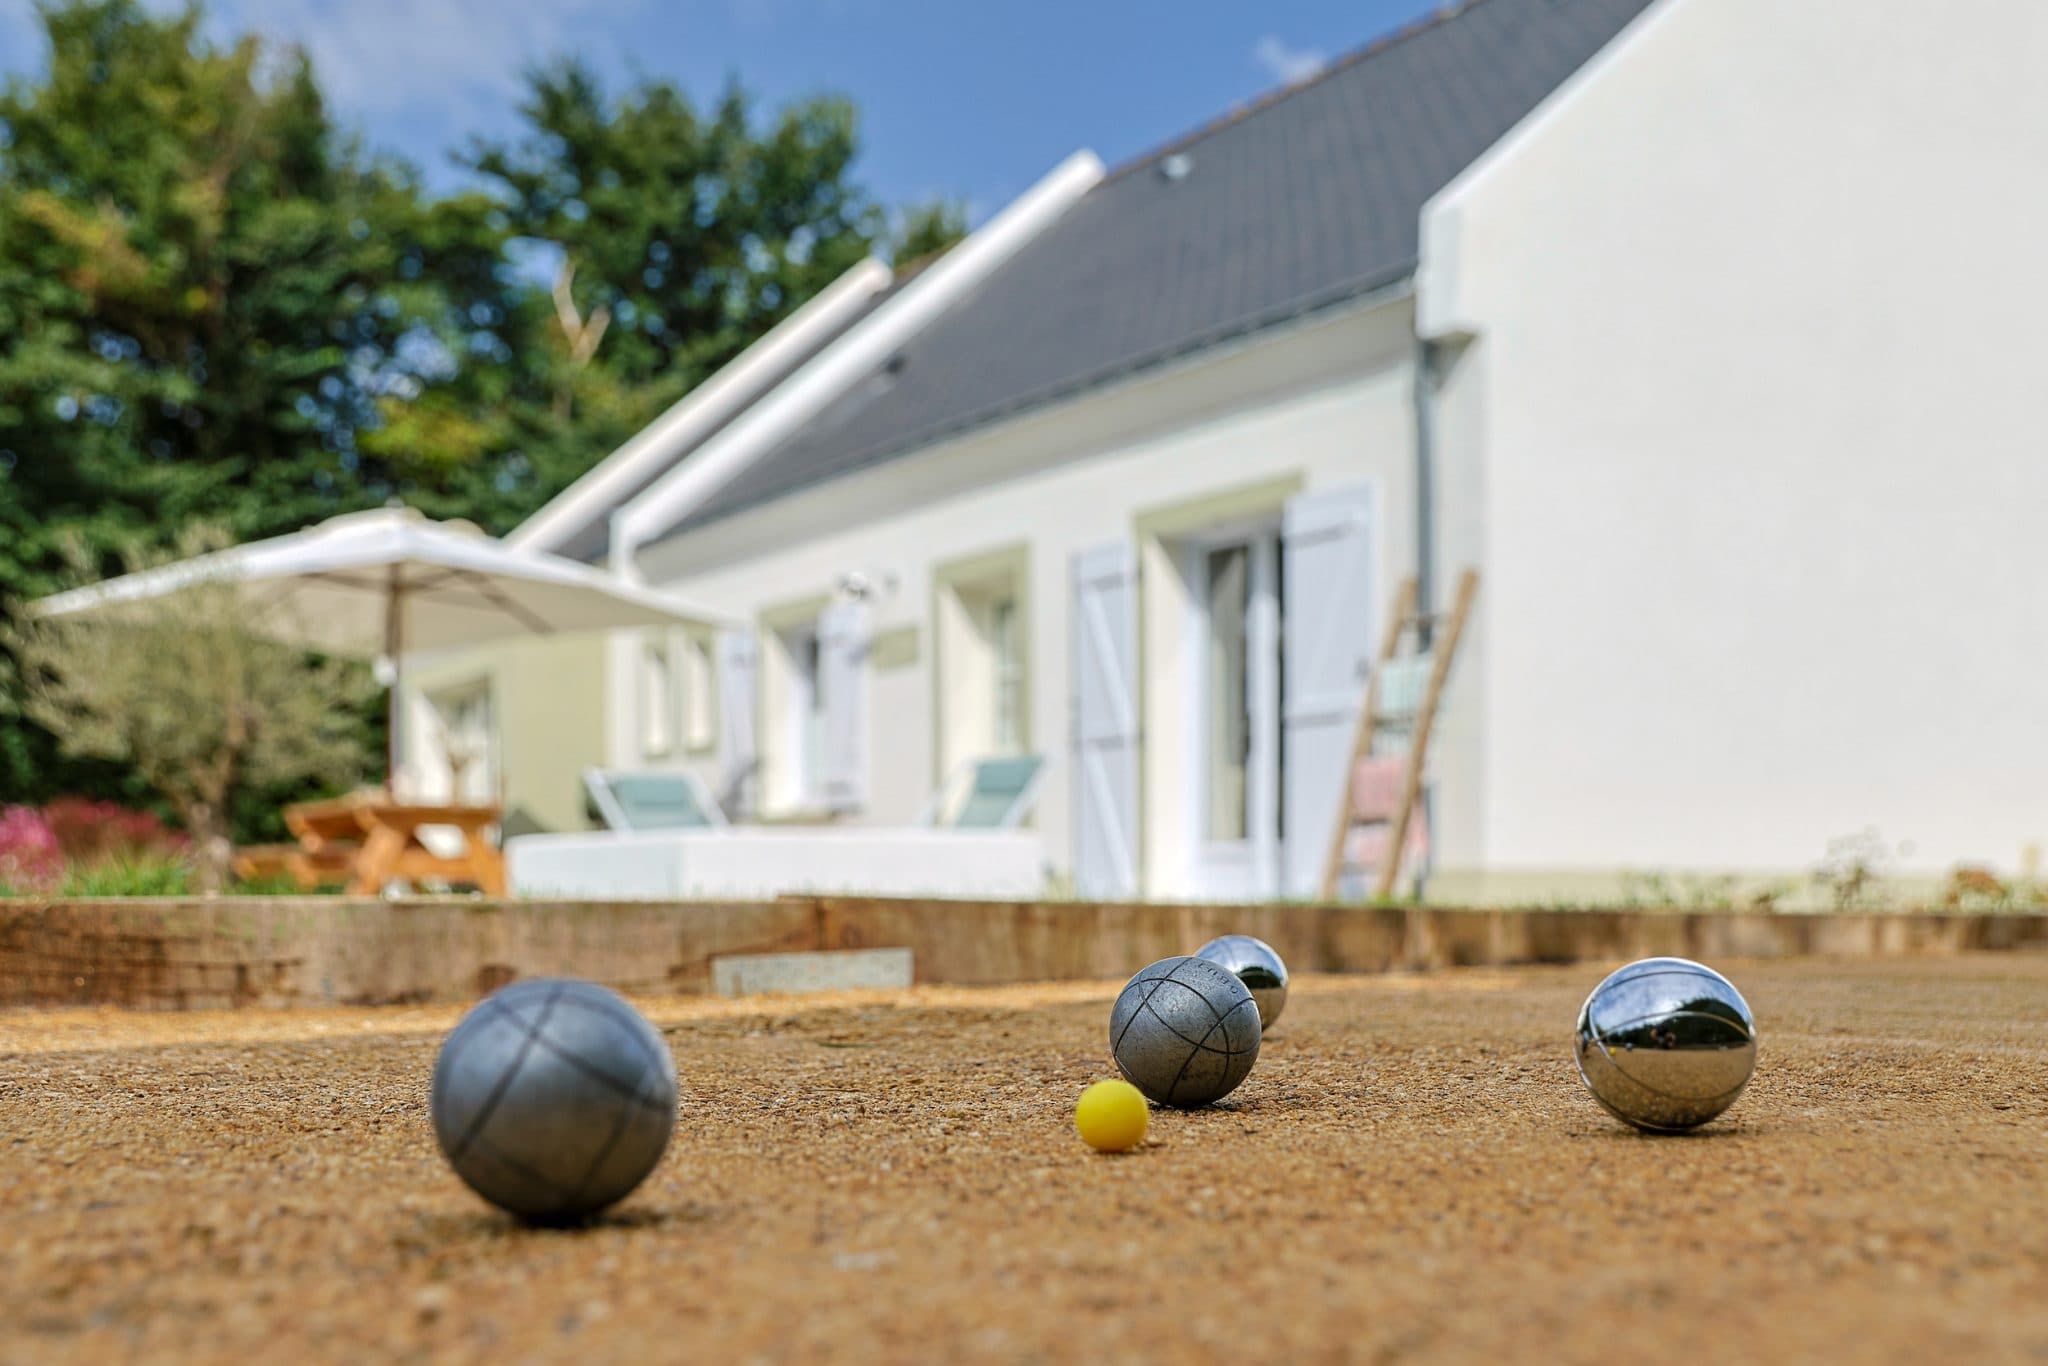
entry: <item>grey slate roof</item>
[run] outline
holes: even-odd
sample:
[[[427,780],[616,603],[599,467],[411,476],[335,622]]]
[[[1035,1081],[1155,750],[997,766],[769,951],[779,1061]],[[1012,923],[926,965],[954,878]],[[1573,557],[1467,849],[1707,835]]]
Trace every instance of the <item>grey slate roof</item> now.
[[[953,434],[1050,402],[1187,353],[1398,282],[1415,269],[1421,206],[1601,48],[1653,0],[1475,0],[1373,44],[1320,75],[1114,172],[879,370],[826,410],[814,423],[746,468],[678,528],[684,530],[913,451]],[[1186,175],[1173,180],[1161,168],[1171,156],[1186,158]]]

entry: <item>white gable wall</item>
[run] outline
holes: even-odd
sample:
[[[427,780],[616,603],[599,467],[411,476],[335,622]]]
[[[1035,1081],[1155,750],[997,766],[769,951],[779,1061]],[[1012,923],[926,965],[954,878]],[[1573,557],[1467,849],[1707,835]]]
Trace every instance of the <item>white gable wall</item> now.
[[[1419,327],[1427,335],[1471,338],[1438,399],[1442,563],[1485,562],[1481,632],[1453,706],[1444,864],[1491,873],[1465,883],[1483,896],[1531,876],[1595,869],[1810,870],[1832,839],[1871,826],[1927,870],[1967,860],[2009,867],[2048,832],[2048,718],[2040,682],[2048,657],[2048,474],[2039,401],[2048,283],[2039,237],[2048,207],[2048,8],[1993,0],[1666,0],[1426,212]]]
[[[1073,554],[1123,537],[1137,547],[1141,529],[1182,507],[1261,488],[1303,492],[1376,482],[1387,531],[1381,550],[1382,596],[1413,561],[1411,311],[1405,299],[1321,317],[1208,352],[1193,361],[1029,415],[644,548],[638,563],[647,580],[756,622],[829,593],[841,575],[856,571],[885,589],[872,608],[876,647],[869,687],[869,800],[851,818],[867,824],[902,825],[920,809],[936,783],[933,658],[935,577],[950,565],[1023,548],[1031,746],[1050,760],[1035,820],[1055,869],[1071,867],[1069,569]],[[1170,834],[1165,793],[1180,801],[1171,767],[1176,746],[1148,738],[1146,767],[1147,891],[1172,892],[1180,867],[1153,826]],[[1185,693],[1185,671],[1148,662],[1147,684]],[[717,787],[721,775],[707,761],[704,775]]]

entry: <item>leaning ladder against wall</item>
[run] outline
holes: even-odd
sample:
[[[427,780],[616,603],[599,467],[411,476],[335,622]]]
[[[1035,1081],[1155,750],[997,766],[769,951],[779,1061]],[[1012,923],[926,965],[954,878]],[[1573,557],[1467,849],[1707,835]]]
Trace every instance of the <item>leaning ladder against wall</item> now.
[[[1452,608],[1447,614],[1431,615],[1417,611],[1417,583],[1412,575],[1402,581],[1359,716],[1340,798],[1340,806],[1323,873],[1321,893],[1325,899],[1335,899],[1345,869],[1347,848],[1361,821],[1386,821],[1384,851],[1375,868],[1375,899],[1387,898],[1395,885],[1418,818],[1429,743],[1444,687],[1478,589],[1479,573],[1469,569],[1461,573]],[[1376,741],[1394,731],[1406,731],[1410,738],[1402,765],[1400,794],[1391,811],[1361,811],[1358,795],[1360,768],[1374,757]]]

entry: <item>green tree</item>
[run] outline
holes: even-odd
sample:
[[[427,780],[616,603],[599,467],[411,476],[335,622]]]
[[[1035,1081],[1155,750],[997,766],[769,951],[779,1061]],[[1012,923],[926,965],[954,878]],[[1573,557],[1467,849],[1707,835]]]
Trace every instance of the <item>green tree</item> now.
[[[812,98],[764,115],[737,82],[703,110],[673,83],[645,79],[613,98],[586,67],[567,61],[531,75],[522,138],[472,146],[463,158],[478,184],[458,194],[431,196],[409,167],[370,156],[331,119],[311,65],[292,54],[265,54],[254,39],[213,43],[197,6],[171,15],[144,0],[45,0],[39,10],[51,52],[46,70],[0,86],[0,602],[52,592],[67,574],[60,540],[75,536],[104,573],[129,544],[162,547],[202,520],[249,540],[399,497],[429,513],[506,531],[877,245],[905,260],[943,245],[961,229],[957,208],[932,204],[900,217],[897,231],[850,174],[858,148],[854,110],[843,99]],[[102,746],[68,750],[25,717],[16,659],[0,645],[0,801],[77,791],[137,800],[143,780]],[[250,834],[274,819],[274,804],[243,789],[235,810]]]
[[[128,616],[24,618],[9,642],[21,666],[25,712],[72,753],[129,765],[173,810],[196,845],[202,890],[217,891],[225,884],[231,850],[231,817],[237,799],[256,789],[304,783],[338,786],[361,776],[366,758],[356,717],[373,688],[368,669],[356,662],[313,660],[255,632],[232,584],[201,581]],[[220,549],[230,542],[216,533],[189,532],[157,563]],[[125,566],[132,571],[151,567],[151,559],[138,556]],[[80,570],[91,572],[82,552]]]
[[[449,447],[366,451],[362,436],[434,394],[475,324],[453,309],[448,280],[497,271],[501,242],[449,205],[428,204],[404,169],[369,161],[330,121],[311,69],[301,58],[263,80],[254,38],[217,48],[199,37],[199,11],[155,18],[135,0],[75,0],[44,9],[51,65],[40,81],[14,80],[0,96],[0,450],[13,478],[16,523],[61,521],[105,547],[138,531],[158,537],[199,517],[221,520],[238,536],[270,532],[382,500],[487,445],[479,432],[449,432]],[[53,567],[46,538],[34,538],[31,572]]]
[[[967,209],[964,203],[946,199],[936,199],[910,206],[901,212],[895,231],[891,235],[891,258],[898,268],[902,269],[936,256],[962,240],[968,233]]]
[[[254,39],[222,47],[203,40],[198,10],[160,18],[133,0],[65,0],[40,10],[51,50],[47,71],[0,88],[0,597],[30,597],[54,588],[65,570],[59,535],[78,537],[104,569],[129,542],[164,546],[181,526],[212,520],[242,538],[270,534],[389,498],[495,484],[476,467],[512,460],[471,391],[453,405],[475,334],[496,320],[478,294],[501,289],[502,237],[482,196],[430,203],[404,169],[369,161],[331,122],[309,65],[294,59],[266,77]],[[105,792],[115,771],[104,765],[64,766],[47,736],[21,724],[10,659],[0,661],[0,796],[32,793],[56,783]],[[416,445],[366,437],[408,423],[423,436]]]
[[[515,142],[476,142],[465,158],[502,202],[509,230],[548,276],[542,346],[531,360],[545,374],[546,404],[522,411],[527,455],[550,495],[872,250],[884,217],[849,175],[858,148],[855,112],[843,98],[813,97],[761,119],[744,88],[731,84],[712,107],[702,111],[672,82],[647,78],[614,99],[587,65],[568,60],[532,73],[523,112],[529,131]]]

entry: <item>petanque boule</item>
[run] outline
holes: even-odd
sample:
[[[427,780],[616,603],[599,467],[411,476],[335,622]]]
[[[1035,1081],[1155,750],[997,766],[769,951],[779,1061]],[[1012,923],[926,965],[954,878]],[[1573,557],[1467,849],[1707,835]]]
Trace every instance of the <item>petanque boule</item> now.
[[[1109,1035],[1112,1056],[1122,1075],[1156,1104],[1194,1109],[1225,1097],[1241,1083],[1257,1059],[1261,1036],[1257,1005],[1248,989],[1232,972],[1204,959],[1183,955],[1154,962],[1130,979],[1112,1007]]]
[[[1759,1049],[1751,1010],[1728,978],[1696,962],[1669,957],[1644,959],[1617,970],[1595,987],[1579,1015],[1574,1051],[1582,1079],[1594,1098],[1616,1118],[1648,1132],[1681,1132],[1711,1121],[1735,1102],[1751,1079]]]
[[[432,1120],[442,1151],[455,1171],[476,1193],[509,1212],[538,1223],[583,1219],[628,1195],[658,1163],[674,1129],[677,1089],[673,1058],[658,1032],[621,997],[590,982],[534,978],[505,987],[476,1006],[447,1037],[435,1064],[431,1097]]]
[[[1198,949],[1195,956],[1218,964],[1238,977],[1249,989],[1257,1005],[1262,1031],[1269,1030],[1280,1015],[1287,1001],[1289,977],[1285,963],[1270,945],[1251,935],[1231,934],[1213,939]]]

